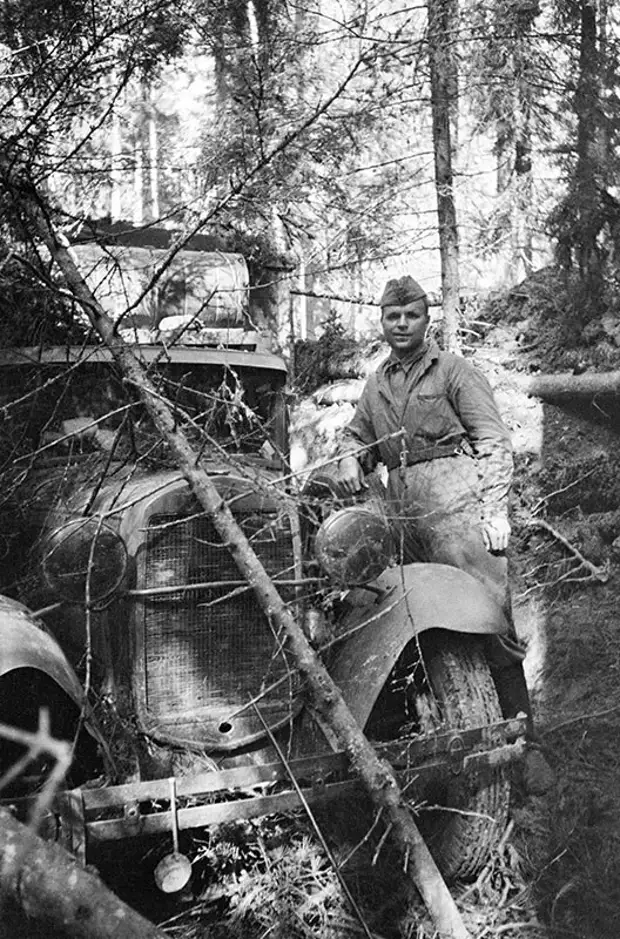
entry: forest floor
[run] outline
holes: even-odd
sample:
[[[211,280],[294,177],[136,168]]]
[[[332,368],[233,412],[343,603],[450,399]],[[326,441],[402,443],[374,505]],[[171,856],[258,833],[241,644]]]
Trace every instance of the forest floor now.
[[[512,584],[517,629],[528,648],[525,665],[534,703],[539,734],[556,775],[556,784],[545,797],[524,799],[513,807],[511,836],[512,868],[517,871],[520,888],[506,897],[501,935],[609,939],[620,935],[620,412],[617,399],[543,403],[523,393],[523,378],[536,372],[600,370],[619,368],[620,350],[605,328],[590,324],[591,343],[559,336],[554,319],[528,312],[526,300],[513,323],[504,321],[487,332],[473,359],[487,372],[515,442],[516,460],[513,513]],[[513,912],[522,926],[510,928]]]
[[[533,372],[620,368],[620,350],[604,325],[590,329],[590,345],[561,338],[554,320],[529,298],[515,294],[480,315],[479,333],[468,355],[488,375],[514,439],[516,454],[511,561],[516,626],[528,649],[525,664],[542,745],[557,777],[546,796],[527,796],[516,787],[510,822],[498,849],[475,883],[452,888],[472,937],[516,939],[616,939],[620,934],[620,420],[617,402],[603,401],[558,406],[528,397],[523,383]],[[141,877],[145,853],[107,877],[120,894],[165,927],[174,939],[267,939],[335,939],[362,934],[329,861],[302,813],[191,836],[195,878],[190,892],[174,898],[163,897]],[[351,807],[344,806],[339,814],[332,812],[325,830],[339,862],[357,844],[359,848],[344,867],[347,882],[372,933],[385,939],[431,939],[435,934],[422,905],[387,846],[361,839],[351,826]],[[155,860],[164,848],[153,846]]]
[[[553,322],[535,316],[510,323],[505,321],[488,331],[473,358],[491,380],[502,412],[511,429],[516,453],[511,564],[516,629],[527,647],[525,667],[534,704],[538,730],[548,758],[556,773],[556,785],[543,797],[522,798],[513,805],[511,831],[504,854],[506,881],[495,898],[477,894],[493,907],[479,935],[529,936],[538,939],[609,939],[620,935],[620,487],[620,426],[617,401],[544,403],[526,395],[523,381],[533,373],[618,367],[616,350],[605,340],[604,364],[597,349],[580,348],[578,354],[559,341]],[[483,911],[474,909],[469,911],[474,923]]]

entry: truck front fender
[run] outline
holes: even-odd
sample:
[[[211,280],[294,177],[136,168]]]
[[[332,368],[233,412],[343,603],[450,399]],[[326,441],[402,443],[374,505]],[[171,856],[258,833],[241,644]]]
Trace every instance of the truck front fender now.
[[[78,679],[57,642],[37,621],[25,606],[5,596],[0,596],[0,677],[16,669],[23,668],[32,668],[49,676],[79,707],[83,704],[83,691]]]
[[[407,565],[387,570],[367,588],[357,588],[350,596],[352,607],[338,627],[344,639],[330,670],[359,726],[364,727],[380,692],[404,648],[414,637],[429,629],[441,629],[473,634],[502,634],[508,632],[508,624],[501,609],[490,596],[481,583],[462,570],[447,565],[427,563]]]
[[[90,707],[85,701],[84,694],[81,684],[59,645],[43,626],[23,604],[0,594],[0,683],[3,677],[16,670],[23,669],[32,669],[47,675],[73,701],[78,709],[84,708],[86,716],[85,726],[88,731],[100,744],[107,755],[107,745],[92,715]]]

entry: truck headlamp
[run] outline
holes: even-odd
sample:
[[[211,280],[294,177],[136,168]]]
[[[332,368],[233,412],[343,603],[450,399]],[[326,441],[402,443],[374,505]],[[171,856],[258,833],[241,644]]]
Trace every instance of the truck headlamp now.
[[[337,510],[323,522],[315,537],[315,555],[325,572],[341,587],[351,587],[364,584],[376,578],[391,562],[394,552],[392,531],[388,521],[381,513],[359,506],[354,506]]]
[[[99,601],[107,597],[119,587],[125,577],[128,561],[126,548],[123,539],[109,526],[93,517],[73,520],[56,529],[46,540],[42,554],[42,567],[44,578],[51,589],[65,600],[78,601]]]

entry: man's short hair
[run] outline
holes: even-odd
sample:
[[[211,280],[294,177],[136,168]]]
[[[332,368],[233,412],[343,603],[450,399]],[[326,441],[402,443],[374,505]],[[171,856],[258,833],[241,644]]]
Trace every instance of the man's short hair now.
[[[425,292],[418,282],[413,279],[410,275],[405,275],[399,278],[388,280],[384,290],[379,304],[382,309],[388,306],[405,306],[418,300],[424,300],[427,311],[428,309],[428,299]]]

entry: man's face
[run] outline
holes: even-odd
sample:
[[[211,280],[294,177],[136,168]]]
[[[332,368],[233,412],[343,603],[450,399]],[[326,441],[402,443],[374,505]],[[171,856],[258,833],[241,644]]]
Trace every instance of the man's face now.
[[[387,306],[383,308],[381,320],[384,336],[396,357],[403,358],[420,348],[424,341],[426,330],[429,320],[426,305],[423,300],[417,300],[409,304],[401,306]]]

